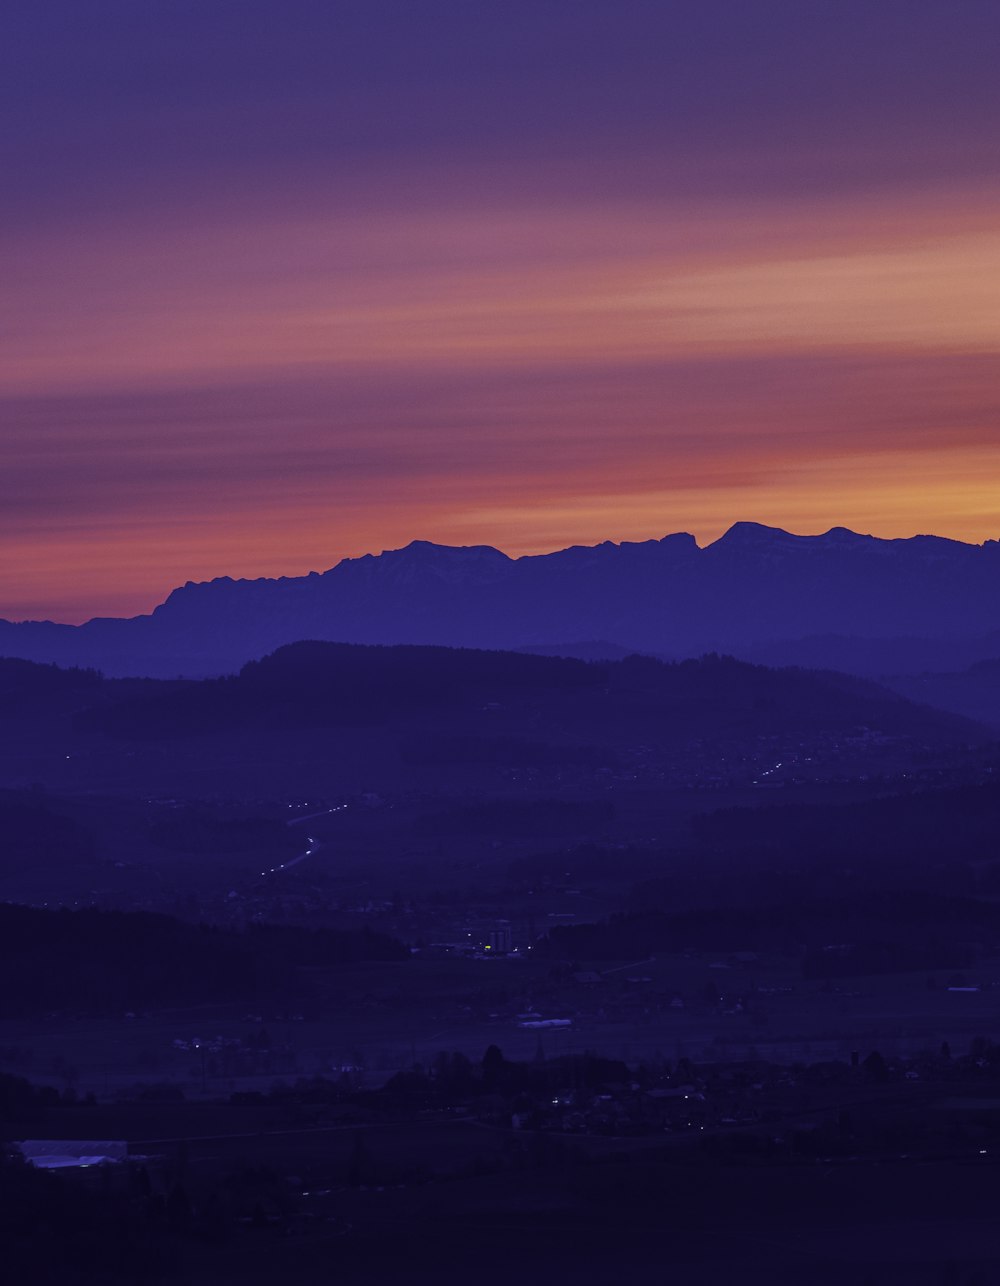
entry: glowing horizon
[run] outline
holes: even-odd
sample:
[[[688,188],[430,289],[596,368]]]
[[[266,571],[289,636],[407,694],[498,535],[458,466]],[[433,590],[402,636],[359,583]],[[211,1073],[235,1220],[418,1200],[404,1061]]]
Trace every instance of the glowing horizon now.
[[[175,579],[137,606],[130,594],[119,609],[112,603],[106,610],[90,611],[85,608],[75,612],[70,607],[62,617],[26,616],[18,619],[25,621],[52,620],[56,623],[83,624],[89,619],[146,615],[163,602],[171,592],[189,582],[200,583],[227,577],[234,580],[273,579],[279,577],[301,577],[329,571],[343,561],[397,551],[416,541],[457,548],[483,546],[495,548],[512,559],[550,554],[575,546],[592,547],[607,541],[617,544],[657,541],[675,535],[691,535],[701,550],[720,539],[734,524],[746,522],[784,531],[794,536],[821,536],[836,528],[846,528],[859,535],[867,535],[886,540],[905,540],[920,536],[934,536],[978,547],[992,540],[1000,540],[1000,532],[977,539],[948,532],[925,530],[902,531],[892,527],[876,531],[838,522],[818,525],[812,530],[802,521],[796,527],[763,517],[740,518],[696,533],[687,526],[672,527],[668,530],[638,529],[625,536],[604,536],[571,538],[564,543],[499,543],[487,540],[419,534],[388,544],[357,547],[338,555],[328,562],[320,561],[295,567],[281,563],[263,570],[255,567],[241,571],[225,568],[200,575],[188,575],[179,570]]]
[[[978,543],[1000,535],[1000,190],[994,170],[1000,94],[989,51],[1000,20],[984,7],[924,0],[876,7],[846,0],[835,15],[781,3],[756,18],[734,0],[694,6],[576,4],[569,22],[547,7],[513,1],[501,15],[449,0],[434,0],[440,23],[391,0],[333,7],[257,0],[143,15],[103,0],[85,18],[66,0],[57,27],[25,15],[12,83],[22,114],[5,147],[7,255],[0,354],[0,618],[72,620],[145,612],[187,579],[294,574],[419,538],[526,553],[689,530],[703,543],[741,519],[815,533],[840,525],[886,537],[930,533]]]

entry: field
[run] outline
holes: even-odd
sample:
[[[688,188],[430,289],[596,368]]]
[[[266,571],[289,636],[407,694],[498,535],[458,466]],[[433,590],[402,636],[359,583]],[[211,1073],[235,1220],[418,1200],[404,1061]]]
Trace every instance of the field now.
[[[176,1085],[189,1097],[213,1096],[236,1089],[266,1088],[276,1079],[339,1074],[342,1068],[358,1068],[366,1084],[378,1085],[397,1069],[431,1061],[439,1051],[458,1051],[477,1061],[492,1043],[514,1060],[588,1050],[632,1062],[686,1057],[713,1062],[756,1056],[775,1062],[811,1062],[879,1049],[885,1056],[937,1049],[946,1039],[956,1053],[965,1052],[974,1036],[995,1034],[1000,1023],[1000,960],[990,960],[973,974],[950,977],[982,987],[976,991],[949,991],[947,975],[904,974],[844,979],[831,985],[803,979],[794,961],[767,959],[746,967],[724,967],[724,959],[689,952],[610,967],[607,962],[572,962],[582,976],[599,976],[598,982],[577,982],[569,967],[546,961],[422,959],[346,966],[314,980],[309,1007],[301,1014],[248,1013],[244,1006],[213,1006],[127,1017],[68,1017],[0,1022],[0,1067],[35,1080],[109,1099],[140,1083]],[[256,1070],[222,1071],[219,1042],[257,1044],[263,1032],[273,1055]],[[567,1027],[525,1028],[516,1015],[523,1004],[545,1018],[571,1017]],[[709,984],[724,998],[712,1007],[698,999]],[[695,998],[676,1008],[666,998],[674,994]],[[734,1008],[739,996],[748,998],[745,1012]]]

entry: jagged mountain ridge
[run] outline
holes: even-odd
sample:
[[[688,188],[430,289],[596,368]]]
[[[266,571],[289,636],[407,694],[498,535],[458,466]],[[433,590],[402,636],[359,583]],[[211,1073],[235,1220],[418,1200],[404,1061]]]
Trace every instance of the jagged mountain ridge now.
[[[955,649],[964,664],[1000,653],[1000,541],[974,545],[933,536],[886,540],[836,527],[820,536],[803,536],[743,521],[703,548],[685,532],[650,541],[574,546],[554,553],[513,558],[490,546],[450,547],[419,540],[399,549],[342,561],[327,571],[293,578],[191,582],[172,592],[150,615],[127,619],[95,619],[80,626],[0,621],[0,654],[47,662],[95,666],[112,675],[201,675],[230,672],[286,643],[302,639],[503,648],[549,647],[557,640],[606,640],[620,648],[676,658],[715,651],[790,664],[819,647],[825,665],[837,665],[840,653],[855,660],[840,667],[865,674],[907,670],[884,662],[911,649],[926,669],[929,657],[943,669]]]

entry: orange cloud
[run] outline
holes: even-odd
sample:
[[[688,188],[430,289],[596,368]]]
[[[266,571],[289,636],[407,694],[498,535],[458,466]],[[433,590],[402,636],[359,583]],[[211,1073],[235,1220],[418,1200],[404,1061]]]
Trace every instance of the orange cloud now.
[[[740,517],[816,531],[840,523],[891,536],[925,529],[975,540],[1000,533],[1000,352],[993,283],[1000,278],[1000,238],[990,226],[994,193],[915,197],[897,217],[884,199],[836,207],[676,208],[638,203],[598,208],[437,208],[258,217],[123,228],[114,236],[82,228],[62,241],[42,233],[23,237],[4,301],[10,338],[0,350],[4,467],[0,474],[0,615],[64,617],[146,610],[183,579],[303,571],[415,538],[495,543],[515,554],[580,541],[648,537],[684,528],[707,540]]]

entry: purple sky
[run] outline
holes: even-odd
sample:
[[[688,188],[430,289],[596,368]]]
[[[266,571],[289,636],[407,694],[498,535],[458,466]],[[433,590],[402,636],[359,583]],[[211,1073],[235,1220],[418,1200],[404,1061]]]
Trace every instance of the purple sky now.
[[[125,0],[15,2],[0,49],[5,257],[0,356],[0,616],[68,619],[146,609],[186,578],[299,572],[415,538],[494,543],[513,553],[688,529],[707,539],[741,517],[815,531],[840,523],[889,536],[931,530],[972,540],[1000,534],[1000,75],[1000,9],[995,0],[671,3],[483,3]]]

